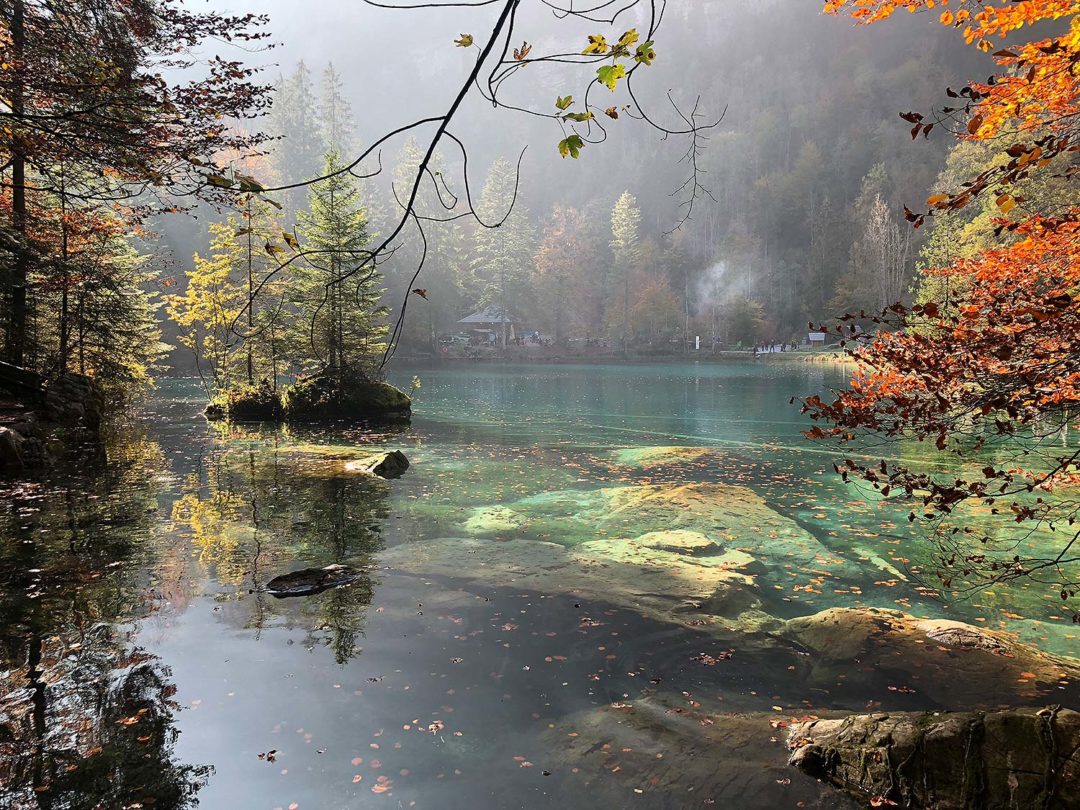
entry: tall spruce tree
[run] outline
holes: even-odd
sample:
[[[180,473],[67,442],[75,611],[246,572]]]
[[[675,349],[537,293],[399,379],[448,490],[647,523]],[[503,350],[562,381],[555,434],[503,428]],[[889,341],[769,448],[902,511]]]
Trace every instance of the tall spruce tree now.
[[[279,78],[275,87],[268,127],[270,135],[276,139],[271,156],[272,169],[277,182],[283,184],[300,182],[317,176],[326,150],[322,135],[318,103],[309,68],[300,60],[291,76]],[[287,224],[294,224],[298,213],[305,205],[305,191],[301,188],[283,192]]]
[[[297,270],[293,294],[297,317],[293,348],[300,365],[310,371],[327,372],[342,379],[348,374],[368,375],[373,372],[374,360],[385,348],[387,309],[379,304],[383,293],[381,272],[366,262],[365,248],[371,239],[358,183],[349,173],[333,174],[343,167],[339,154],[329,151],[320,173],[332,176],[310,186],[310,208],[300,215],[300,232],[306,256],[302,266]]]
[[[351,106],[344,94],[344,88],[340,75],[330,62],[322,74],[318,110],[320,133],[325,151],[333,151],[341,155],[351,154],[355,133],[355,128]]]

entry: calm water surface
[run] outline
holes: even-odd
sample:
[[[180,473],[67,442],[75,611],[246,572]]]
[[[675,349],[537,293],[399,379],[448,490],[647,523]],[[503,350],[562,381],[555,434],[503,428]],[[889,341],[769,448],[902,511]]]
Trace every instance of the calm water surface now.
[[[1048,594],[1018,590],[947,605],[921,582],[904,507],[843,486],[833,477],[831,452],[801,440],[802,417],[788,399],[842,384],[842,372],[813,365],[399,368],[393,378],[404,387],[419,376],[414,424],[402,433],[208,426],[200,415],[201,397],[192,381],[166,381],[138,418],[120,427],[107,469],[6,487],[0,533],[0,808],[347,808],[844,807],[843,800],[785,766],[781,729],[759,718],[884,708],[937,708],[871,679],[829,690],[810,689],[800,680],[805,653],[795,648],[723,644],[691,622],[676,622],[615,597],[516,589],[513,583],[468,578],[469,557],[452,551],[437,575],[393,563],[396,546],[475,536],[577,545],[603,534],[589,516],[606,488],[722,483],[766,506],[817,545],[820,571],[809,571],[782,548],[758,561],[757,586],[766,611],[782,619],[838,605],[873,605],[1003,627],[1058,653],[1071,653],[1075,636]],[[277,600],[259,588],[277,574],[341,560],[364,567],[361,582],[316,596]],[[414,465],[399,481],[371,480],[346,471],[349,455],[366,446],[403,449]],[[699,448],[668,463],[652,448]],[[641,515],[637,532],[668,529]]]

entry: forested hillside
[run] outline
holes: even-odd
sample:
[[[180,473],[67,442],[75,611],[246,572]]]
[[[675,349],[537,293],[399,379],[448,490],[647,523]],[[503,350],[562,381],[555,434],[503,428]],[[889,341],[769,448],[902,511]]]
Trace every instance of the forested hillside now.
[[[898,113],[940,102],[947,86],[982,68],[983,56],[946,47],[949,34],[920,17],[899,21],[892,32],[858,30],[823,16],[815,4],[729,3],[668,11],[669,61],[678,60],[676,97],[700,93],[702,110],[724,120],[703,139],[699,162],[703,187],[689,212],[679,188],[689,176],[682,139],[663,139],[624,116],[610,125],[608,142],[584,149],[579,160],[560,160],[547,130],[511,110],[481,111],[461,124],[470,148],[469,181],[488,219],[495,220],[511,208],[519,148],[533,144],[522,161],[519,194],[509,221],[491,233],[466,220],[428,224],[429,254],[418,282],[410,284],[419,252],[417,234],[406,230],[397,253],[380,268],[393,323],[413,285],[428,292],[426,300],[412,296],[401,345],[412,351],[432,351],[447,334],[469,331],[458,319],[494,306],[522,330],[560,344],[572,340],[617,350],[625,342],[644,350],[681,352],[684,336],[701,336],[704,345],[729,347],[805,339],[807,323],[909,297],[924,232],[903,227],[903,204],[919,205],[929,193],[951,143],[947,137],[912,138]],[[265,130],[275,138],[256,174],[268,185],[317,176],[332,142],[343,158],[356,153],[381,130],[368,116],[373,86],[352,68],[320,60],[318,48],[293,48],[297,61],[281,61]],[[421,157],[416,143],[405,139],[381,151],[381,174],[359,183],[370,234],[385,233],[401,205],[394,195]],[[309,192],[301,187],[281,194],[280,225],[292,228],[309,204]],[[461,69],[455,48],[417,53],[431,73]],[[167,241],[181,267],[196,247],[190,235],[166,227]],[[460,162],[438,155],[447,183],[445,198],[463,194]],[[431,216],[444,210],[430,188],[421,206]],[[548,82],[540,81],[525,94],[546,100]],[[618,225],[612,222],[619,199],[625,203]],[[491,115],[499,116],[499,128],[485,128]]]

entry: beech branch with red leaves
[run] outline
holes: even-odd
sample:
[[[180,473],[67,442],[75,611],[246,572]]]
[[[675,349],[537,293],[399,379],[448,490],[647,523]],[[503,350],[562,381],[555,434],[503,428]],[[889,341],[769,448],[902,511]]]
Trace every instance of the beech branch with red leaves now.
[[[946,123],[960,138],[1002,143],[1003,159],[949,193],[930,197],[925,213],[907,212],[915,228],[936,211],[958,211],[984,194],[992,194],[1001,213],[995,232],[1000,244],[972,258],[924,271],[960,291],[959,300],[928,302],[909,308],[897,303],[875,317],[847,315],[835,327],[859,369],[848,388],[829,401],[816,396],[804,400],[803,408],[818,424],[806,432],[811,439],[833,439],[865,449],[875,440],[927,442],[957,460],[942,468],[885,460],[870,462],[848,458],[835,467],[844,479],[866,481],[885,496],[900,495],[912,502],[909,520],[927,522],[937,547],[941,587],[960,592],[1024,578],[1046,583],[1066,602],[1080,592],[1080,449],[1076,444],[1080,408],[1080,204],[1056,212],[1032,210],[1016,187],[1040,171],[1071,181],[1075,174],[1079,80],[1074,66],[1080,61],[1080,3],[1070,0],[1022,0],[1005,4],[976,0],[834,0],[825,6],[827,13],[848,13],[861,23],[878,22],[900,9],[937,14],[941,23],[958,29],[967,43],[994,54],[1002,72],[948,96],[961,101],[932,117],[904,112],[914,138]],[[1003,47],[1002,38],[1034,23],[1065,18],[1070,22],[1068,34]],[[861,317],[877,329],[861,334],[853,324]]]

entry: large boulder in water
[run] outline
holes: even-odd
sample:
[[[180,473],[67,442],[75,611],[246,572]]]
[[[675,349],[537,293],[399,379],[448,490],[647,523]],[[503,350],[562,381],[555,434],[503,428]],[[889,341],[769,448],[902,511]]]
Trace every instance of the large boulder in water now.
[[[908,693],[942,707],[1013,704],[1020,700],[1034,700],[1060,691],[1059,687],[1077,680],[1080,670],[1076,661],[1059,658],[1019,642],[1007,634],[954,621],[923,619],[892,610],[873,608],[834,608],[787,621],[780,635],[808,651],[808,679],[822,688],[868,689],[877,686]]]
[[[99,432],[104,413],[105,402],[103,395],[90,377],[74,373],[66,373],[61,375],[47,387],[45,398],[45,415],[48,420],[66,427],[81,429],[95,435]]]
[[[346,470],[353,472],[359,472],[387,479],[393,479],[401,477],[407,470],[410,464],[406,456],[399,450],[377,453],[366,458],[350,460],[345,463]]]
[[[892,806],[946,810],[1012,810],[1022,808],[1080,808],[1080,714],[1067,709],[1049,708],[953,714],[923,713],[872,714],[794,724],[789,737],[790,763],[809,775],[820,778],[874,806]]]
[[[208,419],[227,419],[231,421],[243,422],[280,421],[283,412],[280,396],[267,381],[256,385],[245,385],[228,391],[210,403],[204,413]]]
[[[411,418],[411,400],[403,391],[383,381],[343,377],[326,374],[306,378],[287,388],[282,397],[283,416],[287,421],[310,422],[348,420],[363,420],[381,422],[408,422]]]

